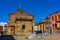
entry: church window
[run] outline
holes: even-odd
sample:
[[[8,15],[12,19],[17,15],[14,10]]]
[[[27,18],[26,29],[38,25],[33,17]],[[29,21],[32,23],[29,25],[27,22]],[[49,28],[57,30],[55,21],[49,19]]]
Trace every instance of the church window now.
[[[26,29],[25,28],[25,25],[22,25],[22,30]]]

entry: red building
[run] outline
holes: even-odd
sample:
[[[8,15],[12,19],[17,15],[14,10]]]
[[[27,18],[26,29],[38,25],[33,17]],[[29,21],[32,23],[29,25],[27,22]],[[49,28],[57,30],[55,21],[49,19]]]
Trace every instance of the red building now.
[[[58,12],[60,11],[56,12],[50,15],[50,18],[47,19],[49,19],[51,24],[50,24],[52,29],[52,31],[51,29],[52,34],[56,33],[60,34],[60,28],[59,24],[60,26],[60,24],[57,23],[60,23],[60,12]],[[58,27],[58,26],[59,26],[59,27]]]

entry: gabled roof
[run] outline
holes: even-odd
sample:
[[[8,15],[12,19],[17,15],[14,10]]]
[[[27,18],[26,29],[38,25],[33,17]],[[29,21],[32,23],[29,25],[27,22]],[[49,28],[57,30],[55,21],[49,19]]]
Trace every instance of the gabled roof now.
[[[34,21],[34,25],[37,26],[40,24],[35,22]]]
[[[60,11],[59,11],[52,13],[47,16],[46,19],[50,16],[51,16],[60,12]]]
[[[38,24],[45,23],[47,22],[47,19],[46,19],[42,21]]]
[[[49,15],[50,16],[54,14],[56,14],[60,12],[60,11],[56,11],[58,12],[55,12]]]
[[[25,13],[34,17],[33,15],[27,12],[22,9],[17,9],[17,11],[15,12],[13,12],[10,14],[7,15],[15,15],[20,13],[18,12],[22,13]]]

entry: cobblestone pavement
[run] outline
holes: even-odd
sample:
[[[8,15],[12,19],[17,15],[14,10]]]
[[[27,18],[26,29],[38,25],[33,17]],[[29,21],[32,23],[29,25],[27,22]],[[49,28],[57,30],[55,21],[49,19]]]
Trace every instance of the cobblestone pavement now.
[[[16,40],[60,40],[60,36],[56,36],[50,35],[48,36],[41,36],[41,38],[37,38],[29,39],[24,36],[14,36]]]

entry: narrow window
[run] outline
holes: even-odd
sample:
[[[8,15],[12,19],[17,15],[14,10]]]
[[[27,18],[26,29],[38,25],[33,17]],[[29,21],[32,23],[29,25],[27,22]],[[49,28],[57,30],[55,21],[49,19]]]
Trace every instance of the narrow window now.
[[[57,24],[55,24],[56,29],[57,28]]]
[[[59,20],[60,18],[60,13],[58,16]]]
[[[54,16],[52,16],[52,20],[54,20]]]
[[[26,29],[25,28],[25,25],[22,25],[22,30]]]
[[[57,16],[55,14],[55,21],[57,21]]]

